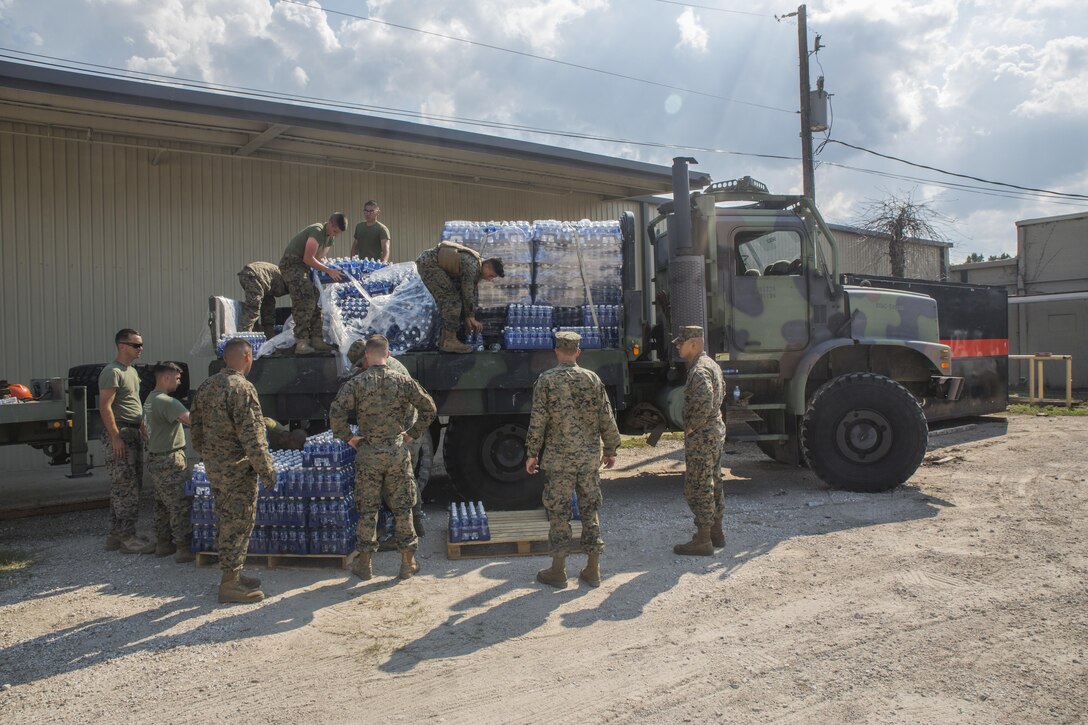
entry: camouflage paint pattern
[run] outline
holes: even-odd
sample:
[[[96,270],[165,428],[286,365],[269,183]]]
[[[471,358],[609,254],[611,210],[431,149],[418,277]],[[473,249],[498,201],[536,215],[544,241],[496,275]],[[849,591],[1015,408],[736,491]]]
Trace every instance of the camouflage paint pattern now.
[[[424,251],[417,259],[416,263],[421,279],[434,298],[439,310],[444,331],[455,333],[460,329],[464,317],[474,316],[476,286],[480,277],[480,261],[469,253],[460,253],[461,269],[460,279],[454,280],[438,264],[438,247]]]
[[[341,387],[330,408],[329,419],[334,436],[346,442],[352,438],[348,417],[355,416],[360,440],[357,446],[355,499],[360,518],[357,533],[357,547],[363,551],[377,551],[376,528],[378,507],[383,497],[394,516],[394,540],[399,550],[416,550],[417,540],[410,512],[417,500],[416,485],[412,475],[410,454],[402,434],[406,432],[413,439],[420,438],[434,419],[436,411],[434,402],[418,383],[411,378],[391,370],[385,365],[375,365],[346,381]],[[405,432],[405,424],[415,413],[414,425]]]
[[[139,496],[143,480],[143,456],[144,444],[141,431],[135,428],[121,426],[118,431],[125,447],[124,455],[120,457],[115,456],[108,434],[103,430],[102,437],[105,465],[111,481],[110,494],[110,534],[119,537],[135,535],[139,504]]]
[[[275,469],[268,447],[262,412],[255,389],[241,372],[224,367],[220,372],[210,377],[197,389],[191,412],[191,441],[194,448],[204,459],[216,509],[219,516],[217,546],[223,570],[240,570],[244,562],[249,536],[253,529],[259,475],[266,480],[275,481]]]
[[[297,340],[308,340],[314,337],[320,337],[322,333],[321,314],[318,304],[319,294],[316,286],[313,281],[310,268],[298,259],[286,257],[280,262],[280,270],[289,292],[292,302],[292,314],[294,325],[294,333]]]
[[[532,407],[526,441],[526,457],[540,459],[540,466],[549,474],[542,498],[549,520],[549,544],[552,555],[564,555],[568,552],[571,538],[571,493],[577,491],[583,526],[582,550],[600,554],[604,545],[600,535],[598,511],[602,499],[599,475],[603,447],[603,456],[614,456],[620,443],[620,437],[604,385],[596,374],[571,362],[562,362],[539,376],[534,387]]]
[[[238,274],[239,282],[245,294],[242,303],[242,315],[237,324],[238,331],[251,331],[259,320],[262,327],[275,326],[276,298],[288,294],[287,286],[278,266],[268,262],[254,262],[242,268]]]
[[[724,490],[720,462],[724,441],[725,428],[722,414],[725,392],[724,378],[720,367],[703,352],[689,367],[684,392],[683,420],[685,431],[685,498],[694,515],[695,525],[700,528],[709,527],[724,512]]]
[[[147,463],[147,471],[151,480],[155,496],[155,521],[156,535],[159,540],[170,540],[180,547],[188,545],[192,535],[191,512],[191,500],[183,494],[189,473],[184,449],[167,453],[158,454],[149,453]]]

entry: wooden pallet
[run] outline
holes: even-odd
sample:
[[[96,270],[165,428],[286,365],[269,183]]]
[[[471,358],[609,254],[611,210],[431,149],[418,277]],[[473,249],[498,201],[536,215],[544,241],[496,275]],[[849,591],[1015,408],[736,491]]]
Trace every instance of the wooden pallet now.
[[[348,561],[349,555],[323,554],[310,554],[306,555],[288,554],[246,554],[246,564],[259,564],[263,563],[269,568],[300,566],[307,564],[317,564],[327,566],[334,565],[342,569],[348,568]],[[217,565],[219,557],[217,552],[196,552],[196,566],[201,567]]]
[[[487,541],[447,542],[447,559],[454,560],[473,558],[481,558],[544,555],[549,553],[549,523],[544,509],[526,511],[496,511],[488,513],[488,517],[491,539]],[[571,523],[572,531],[572,540],[576,542],[581,537],[581,522],[574,519]]]

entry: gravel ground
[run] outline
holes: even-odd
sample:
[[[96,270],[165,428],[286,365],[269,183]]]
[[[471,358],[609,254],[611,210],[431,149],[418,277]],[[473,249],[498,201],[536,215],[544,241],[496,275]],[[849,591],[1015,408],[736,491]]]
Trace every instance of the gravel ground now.
[[[104,510],[0,523],[0,548],[26,553],[35,563],[0,577],[0,712],[4,721],[369,721],[528,722],[825,721],[886,722],[1079,722],[1088,710],[1088,592],[1088,545],[1081,533],[1088,509],[1084,451],[1088,443],[1088,419],[1015,416],[933,437],[928,462],[906,486],[876,496],[829,491],[807,471],[773,464],[749,446],[728,446],[727,547],[709,559],[676,557],[670,547],[690,535],[690,518],[682,499],[682,451],[670,440],[655,449],[626,449],[605,482],[603,584],[598,590],[576,585],[556,592],[533,582],[544,558],[447,561],[441,536],[442,506],[431,505],[431,533],[421,545],[422,575],[405,582],[396,581],[396,553],[378,555],[375,580],[363,584],[339,569],[254,569],[270,597],[257,606],[220,606],[215,601],[216,570],[103,551]]]

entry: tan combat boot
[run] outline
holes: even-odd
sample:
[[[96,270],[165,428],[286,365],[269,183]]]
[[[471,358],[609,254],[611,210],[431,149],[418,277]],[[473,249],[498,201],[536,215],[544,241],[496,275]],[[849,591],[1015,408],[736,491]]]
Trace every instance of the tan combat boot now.
[[[137,554],[147,554],[154,553],[157,545],[135,535],[129,535],[127,536],[122,536],[120,540],[119,549],[120,553]]]
[[[304,340],[298,340],[294,348],[294,353],[297,355],[311,355],[315,353],[315,351],[308,341]]]
[[[184,538],[177,546],[177,550],[174,556],[174,561],[181,564],[194,562],[196,558],[195,554],[192,550],[192,538],[190,534]]]
[[[325,342],[320,336],[311,338],[310,342],[311,346],[315,351],[322,352],[328,352],[336,349],[336,347]]]
[[[242,586],[250,590],[256,590],[260,588],[261,582],[259,578],[246,576],[239,570],[239,581]]]
[[[600,553],[588,553],[588,555],[586,567],[579,573],[579,578],[588,585],[592,587],[597,587],[601,584],[600,565]]]
[[[565,568],[565,556],[553,556],[552,567],[541,570],[537,573],[536,579],[540,582],[559,589],[564,589],[567,585],[567,580]]]
[[[218,593],[218,602],[223,603],[257,603],[264,599],[263,591],[247,589],[240,581],[240,571],[223,570]]]
[[[154,553],[155,557],[164,557],[176,554],[177,548],[169,537],[164,538],[160,537],[157,541]]]
[[[713,547],[710,536],[710,531],[709,527],[699,527],[690,542],[674,545],[674,553],[682,555],[705,556],[709,556],[713,555]]]
[[[443,330],[438,349],[441,352],[463,354],[472,352],[471,346],[461,342],[457,339],[456,334]]]
[[[357,557],[352,565],[352,573],[356,575],[361,581],[367,581],[373,578],[372,563],[372,552],[368,551],[356,551]]]
[[[419,571],[420,567],[414,556],[414,551],[408,550],[401,552],[402,556],[402,561],[398,575],[400,579],[408,579]]]
[[[725,535],[723,529],[723,522],[722,517],[718,517],[711,526],[710,535],[712,545],[717,548],[725,547]]]

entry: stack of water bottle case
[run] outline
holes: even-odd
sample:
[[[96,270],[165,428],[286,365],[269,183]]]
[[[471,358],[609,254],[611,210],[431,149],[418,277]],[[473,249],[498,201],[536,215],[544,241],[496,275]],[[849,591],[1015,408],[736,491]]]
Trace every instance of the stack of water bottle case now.
[[[484,326],[483,336],[469,340],[475,349],[482,349],[486,345],[508,349],[551,349],[556,331],[570,330],[582,334],[582,348],[618,347],[619,343],[619,321],[622,298],[622,242],[618,222],[564,222],[552,220],[540,220],[533,222],[491,222],[449,221],[444,225],[442,239],[460,243],[476,250],[484,257],[503,258],[506,276],[479,285],[477,318]]]
[[[354,549],[357,515],[353,499],[355,450],[343,442],[333,438],[330,431],[309,437],[302,451],[272,451],[277,478],[274,489],[262,480],[259,490],[255,525],[249,546],[249,554],[280,554],[303,555],[308,554],[345,555]],[[215,551],[217,515],[203,463],[197,463],[193,470],[187,493],[192,496],[193,551]],[[388,512],[383,511],[383,523],[391,530]]]

